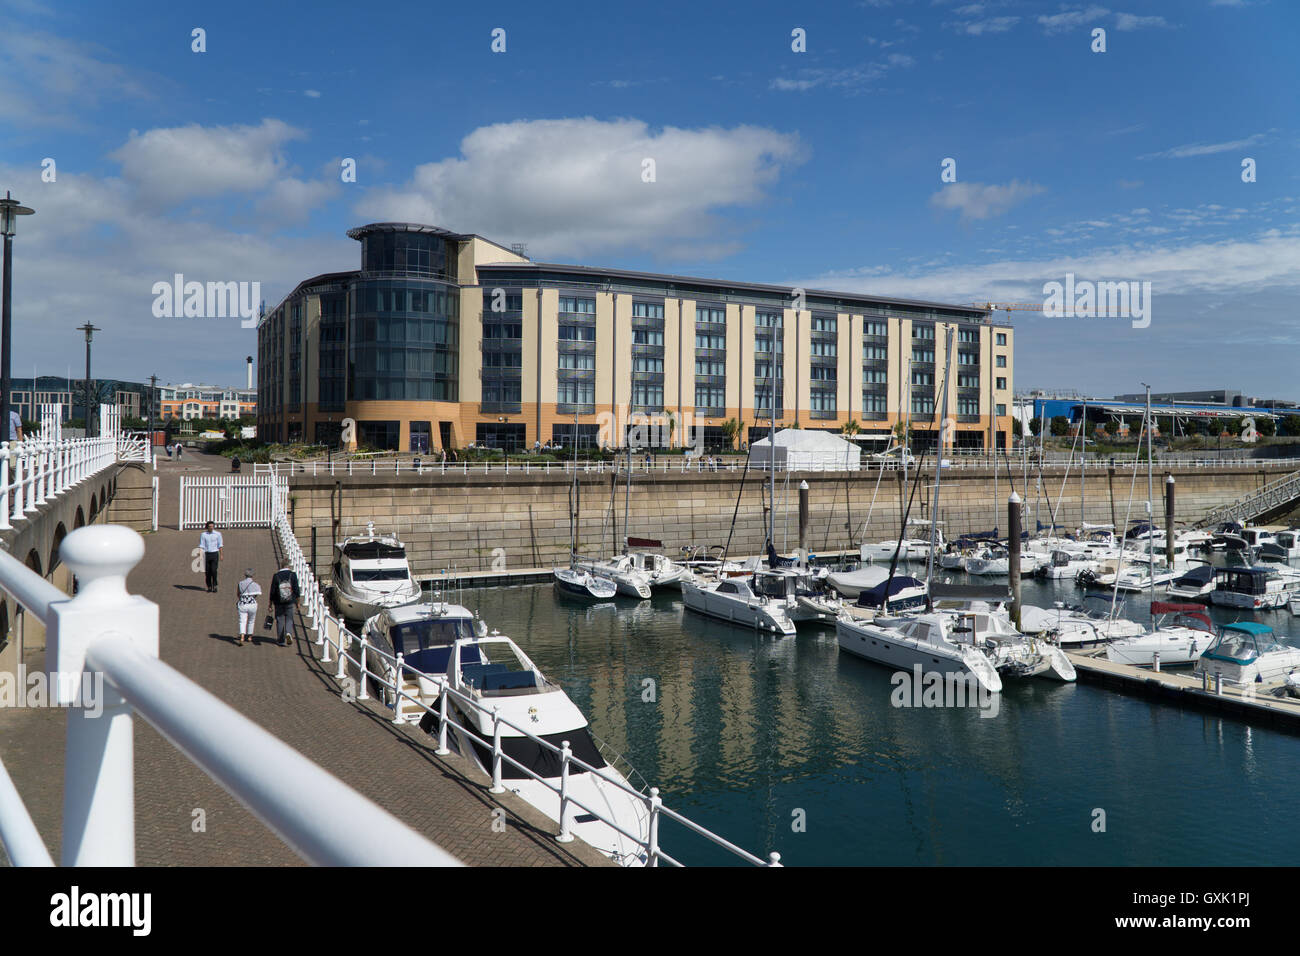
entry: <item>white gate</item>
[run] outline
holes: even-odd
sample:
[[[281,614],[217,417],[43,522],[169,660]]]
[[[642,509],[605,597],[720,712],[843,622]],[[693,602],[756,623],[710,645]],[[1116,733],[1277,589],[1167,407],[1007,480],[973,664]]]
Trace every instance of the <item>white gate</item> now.
[[[221,476],[180,476],[179,529],[203,528],[207,521],[212,521],[220,528],[270,527],[272,522],[272,494],[279,495],[283,507],[287,505],[288,481],[285,477],[240,475]]]

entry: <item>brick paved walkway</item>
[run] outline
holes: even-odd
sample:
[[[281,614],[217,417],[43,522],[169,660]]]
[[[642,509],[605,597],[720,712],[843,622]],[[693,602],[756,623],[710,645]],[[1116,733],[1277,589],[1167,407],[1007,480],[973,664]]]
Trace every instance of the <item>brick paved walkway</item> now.
[[[188,453],[180,463],[160,461],[160,532],[146,536],[146,556],[129,577],[128,587],[161,605],[161,659],[470,865],[613,865],[580,840],[563,847],[553,840],[553,823],[509,793],[499,799],[486,792],[489,779],[456,754],[442,759],[433,754],[432,740],[415,728],[390,724],[387,712],[369,702],[343,703],[330,667],[318,663],[319,649],[301,635],[292,648],[281,648],[263,636],[256,645],[237,647],[233,589],[244,568],[252,566],[264,589],[278,564],[271,533],[264,529],[226,531],[219,594],[205,591],[202,571],[190,570],[199,532],[176,530],[178,474],[228,471],[226,459]],[[301,861],[254,817],[145,723],[136,719],[137,860],[141,865],[292,865]],[[0,754],[57,861],[61,809],[64,714],[58,710],[0,709]],[[491,830],[493,808],[506,807],[506,832]],[[196,809],[204,810],[206,832],[193,832]],[[28,669],[44,668],[42,653],[27,660]]]

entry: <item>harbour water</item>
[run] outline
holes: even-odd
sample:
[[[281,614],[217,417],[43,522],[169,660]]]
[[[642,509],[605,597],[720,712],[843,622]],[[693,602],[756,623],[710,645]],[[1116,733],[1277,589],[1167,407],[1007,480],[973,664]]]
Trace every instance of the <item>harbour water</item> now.
[[[586,607],[557,599],[550,585],[461,591],[459,600],[517,641],[587,714],[595,732],[623,753],[674,809],[760,856],[775,849],[789,865],[1245,865],[1285,863],[1297,848],[1292,795],[1300,789],[1300,737],[1091,686],[1040,680],[1009,683],[994,717],[972,708],[895,708],[890,669],[839,653],[832,628],[802,629],[796,638],[775,639],[685,613],[677,593],[660,593],[648,601]],[[664,826],[663,845],[687,864],[730,864],[736,859],[673,825]],[[1026,581],[1023,596],[1027,603],[1078,602],[1084,593],[1071,582]],[[1284,610],[1254,617],[1289,638],[1293,619]],[[1147,600],[1134,596],[1128,614],[1143,620]],[[1219,621],[1238,617],[1214,609]]]

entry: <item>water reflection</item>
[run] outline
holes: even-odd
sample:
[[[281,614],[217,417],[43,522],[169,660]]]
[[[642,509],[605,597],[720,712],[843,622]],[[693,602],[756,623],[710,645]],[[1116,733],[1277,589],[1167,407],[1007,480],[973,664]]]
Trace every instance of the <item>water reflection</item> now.
[[[803,631],[795,638],[774,638],[684,612],[679,595],[658,593],[651,600],[592,607],[558,601],[549,585],[463,592],[462,601],[520,644],[587,714],[596,733],[626,755],[672,806],[754,852],[779,851],[790,864],[1220,864],[1276,862],[1276,846],[1292,844],[1286,796],[1296,785],[1300,739],[1092,687],[1041,680],[1009,684],[995,718],[982,718],[971,709],[896,709],[890,705],[890,670],[838,652],[833,630]],[[1251,807],[1252,840],[1205,839],[1204,819],[1223,805]],[[685,862],[723,864],[731,860],[671,826],[663,832],[667,847]],[[1082,594],[1070,583],[1025,582],[1025,600],[1049,606],[1055,599],[1077,603]],[[1106,810],[1107,832],[1093,833],[1092,812]],[[791,830],[797,810],[806,818],[806,833]]]

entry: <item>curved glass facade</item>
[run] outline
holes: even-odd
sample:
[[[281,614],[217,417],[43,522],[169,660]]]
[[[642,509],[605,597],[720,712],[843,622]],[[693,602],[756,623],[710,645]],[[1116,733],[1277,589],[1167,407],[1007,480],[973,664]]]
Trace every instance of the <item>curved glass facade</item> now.
[[[458,287],[453,284],[416,278],[398,279],[359,279],[353,287],[354,307],[349,344],[349,400],[458,401],[459,302]]]
[[[454,246],[442,235],[413,231],[386,230],[370,232],[362,238],[362,273],[399,273],[449,279],[454,278],[456,258]]]

